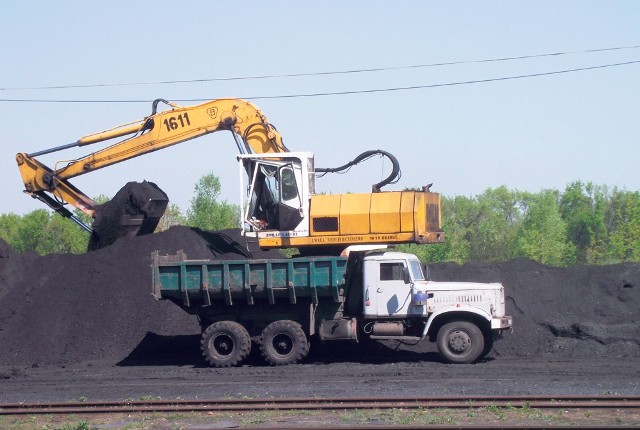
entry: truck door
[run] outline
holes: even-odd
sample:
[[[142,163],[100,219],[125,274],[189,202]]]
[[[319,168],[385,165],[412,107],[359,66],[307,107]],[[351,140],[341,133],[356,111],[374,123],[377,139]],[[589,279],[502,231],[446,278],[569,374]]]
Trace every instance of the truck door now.
[[[370,270],[367,274],[365,289],[365,317],[403,317],[407,315],[408,309],[411,299],[411,283],[405,283],[406,266],[404,261],[394,261],[391,260],[382,262],[377,265],[370,265],[378,270]]]

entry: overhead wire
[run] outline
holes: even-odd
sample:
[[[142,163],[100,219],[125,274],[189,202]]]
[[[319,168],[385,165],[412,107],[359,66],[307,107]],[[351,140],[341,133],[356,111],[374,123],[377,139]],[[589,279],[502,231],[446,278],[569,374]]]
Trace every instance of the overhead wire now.
[[[442,87],[476,84],[512,80],[554,75],[606,68],[634,64],[640,64],[640,60],[633,61],[601,65],[563,70],[501,77],[462,81],[432,84],[376,89],[315,93],[272,96],[259,96],[247,98],[251,100],[283,98],[294,98],[358,94],[384,92],[402,91]],[[201,101],[199,98],[192,100],[180,100],[183,101]]]
[[[635,64],[640,64],[640,59],[631,61],[576,68],[544,72],[489,78],[431,84],[370,89],[326,92],[291,94],[286,94],[267,96],[245,96],[240,98],[250,100],[279,99],[311,97],[348,95],[374,93],[403,91],[454,86],[468,85],[513,80],[555,75],[630,65]],[[50,103],[148,103],[152,100],[144,99],[132,99],[112,100],[104,99],[88,100],[72,99],[68,100],[60,99],[34,99],[0,98],[0,102]],[[212,98],[195,98],[193,99],[174,99],[173,102],[204,102]]]
[[[554,52],[549,53],[502,57],[474,60],[465,60],[397,66],[354,69],[300,73],[254,75],[230,77],[205,78],[182,80],[144,81],[140,82],[66,85],[23,87],[0,87],[0,91],[33,90],[49,90],[108,87],[129,86],[160,85],[225,81],[250,80],[318,76],[347,74],[368,73],[409,69],[435,67],[480,63],[512,61],[548,57],[623,50],[638,49],[640,45],[621,46],[583,50]]]

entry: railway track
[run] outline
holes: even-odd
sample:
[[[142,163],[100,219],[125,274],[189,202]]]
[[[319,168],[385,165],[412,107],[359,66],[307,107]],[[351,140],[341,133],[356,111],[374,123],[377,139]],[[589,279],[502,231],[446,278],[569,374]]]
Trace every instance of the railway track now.
[[[484,396],[452,397],[454,396],[390,398],[385,399],[365,397],[359,398],[304,398],[197,400],[162,400],[140,401],[16,403],[10,404],[0,404],[0,415],[80,414],[104,414],[154,412],[182,412],[247,411],[307,410],[402,409],[464,409],[490,407],[501,408],[528,408],[545,410],[552,409],[640,409],[640,396],[608,396]]]

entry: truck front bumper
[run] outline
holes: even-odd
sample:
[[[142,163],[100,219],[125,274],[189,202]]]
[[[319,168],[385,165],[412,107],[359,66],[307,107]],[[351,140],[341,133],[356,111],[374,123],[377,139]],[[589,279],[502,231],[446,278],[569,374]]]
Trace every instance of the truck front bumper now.
[[[504,317],[492,318],[491,321],[491,328],[492,330],[496,329],[500,330],[507,329],[512,327],[512,316],[502,316]]]

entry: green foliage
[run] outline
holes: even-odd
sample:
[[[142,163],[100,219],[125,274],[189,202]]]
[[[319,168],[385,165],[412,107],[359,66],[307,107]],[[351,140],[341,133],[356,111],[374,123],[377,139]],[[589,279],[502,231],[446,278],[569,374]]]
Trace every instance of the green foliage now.
[[[561,219],[558,202],[559,195],[557,191],[546,190],[536,195],[526,194],[524,200],[528,206],[522,225],[517,234],[517,242],[518,256],[527,258],[554,266],[566,266],[574,261],[574,247],[566,241],[567,229],[565,222]]]
[[[522,193],[508,189],[504,186],[496,189],[489,189],[477,198],[482,212],[471,248],[471,259],[479,261],[494,262],[512,258],[516,255],[516,244],[518,228],[521,224],[524,216],[522,208]]]
[[[607,213],[607,223],[609,231],[610,243],[609,251],[614,261],[619,261],[623,262],[632,261],[640,261],[640,192],[624,192],[615,190],[611,198]]]
[[[473,199],[462,196],[457,196],[452,199],[443,199],[442,212],[443,218],[448,221],[443,227],[445,234],[445,249],[448,259],[455,262],[462,263],[469,259],[471,238],[473,234],[473,230],[480,214],[479,209],[475,207]]]
[[[10,214],[0,215],[0,238],[7,242],[12,248],[19,252],[25,252],[32,251],[40,254],[61,253],[81,253],[87,250],[88,234],[80,228],[72,221],[43,209],[39,209],[21,216]]]
[[[567,226],[567,240],[574,245],[576,262],[580,264],[592,264],[606,261],[607,256],[606,241],[605,211],[607,198],[607,189],[603,187],[595,187],[590,183],[586,184],[576,181],[567,186],[560,200],[560,213]]]
[[[89,424],[85,421],[81,421],[75,424],[66,424],[61,427],[57,427],[55,430],[90,430],[91,428]]]
[[[0,215],[0,238],[9,244],[14,249],[18,250],[19,241],[18,239],[19,235],[18,232],[20,228],[22,217],[12,213]]]
[[[457,196],[453,198],[442,197],[442,223],[446,238],[444,244],[426,245],[401,245],[400,250],[413,253],[426,263],[450,261],[462,264],[470,260],[488,263],[503,261],[515,258],[527,258],[554,266],[566,266],[574,264],[609,264],[628,261],[640,261],[640,192],[623,191],[616,189],[610,191],[605,187],[577,181],[568,185],[564,191],[544,190],[538,193],[529,193],[510,190],[505,187],[490,189],[475,197]]]
[[[161,218],[156,229],[156,232],[164,231],[175,225],[183,225],[187,224],[187,220],[182,214],[180,208],[175,204],[170,204]]]
[[[429,245],[402,246],[400,249],[416,254],[425,262],[451,261],[462,264],[470,260],[489,262],[503,261],[515,257],[517,249],[516,235],[523,218],[523,214],[521,197],[522,193],[509,190],[505,187],[494,189],[489,189],[475,198],[460,196],[452,198],[442,197],[442,209],[443,228],[446,239],[443,244]]]
[[[186,220],[188,225],[206,230],[219,230],[238,226],[240,209],[237,205],[229,204],[225,201],[220,202],[219,197],[221,190],[220,180],[213,173],[209,173],[200,178],[198,182],[195,186],[195,196],[190,200],[191,205],[187,212]]]

